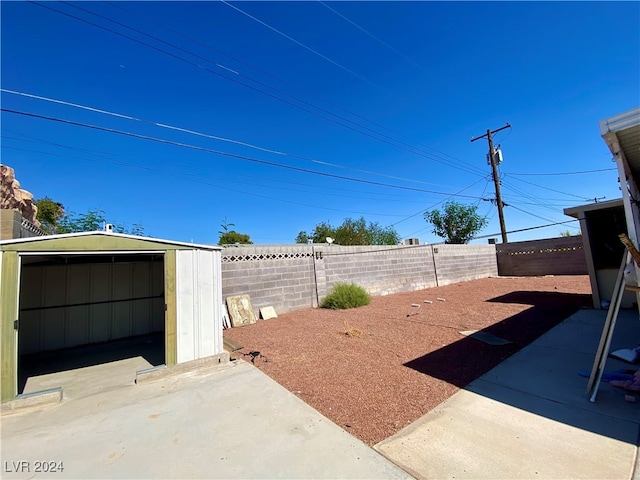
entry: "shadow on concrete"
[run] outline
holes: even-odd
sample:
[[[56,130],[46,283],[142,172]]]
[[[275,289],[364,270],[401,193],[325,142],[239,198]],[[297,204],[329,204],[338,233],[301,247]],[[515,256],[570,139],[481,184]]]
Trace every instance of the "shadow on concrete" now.
[[[22,393],[29,378],[42,375],[87,367],[137,357],[142,357],[154,367],[165,363],[164,332],[147,335],[137,336],[113,341],[87,345],[52,351],[21,355],[18,362],[18,392]]]
[[[512,341],[510,345],[492,346],[467,337],[431,353],[407,362],[406,366],[492,400],[569,425],[632,444],[638,443],[640,420],[640,405],[624,401],[624,392],[605,383],[601,384],[596,403],[590,403],[586,395],[587,379],[578,375],[578,371],[591,369],[607,311],[582,308],[591,302],[591,296],[548,292],[514,292],[488,301],[497,302],[531,304],[531,308],[483,330]],[[620,311],[610,351],[635,346],[640,340],[640,324],[637,311]],[[604,371],[612,371],[639,367],[609,359]]]

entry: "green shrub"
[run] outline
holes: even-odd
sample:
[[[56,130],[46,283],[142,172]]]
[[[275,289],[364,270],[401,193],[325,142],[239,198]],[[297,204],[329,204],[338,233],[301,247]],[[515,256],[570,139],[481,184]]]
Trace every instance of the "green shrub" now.
[[[353,283],[336,283],[329,294],[324,298],[321,304],[321,308],[340,309],[346,309],[359,307],[369,304],[371,299],[370,295],[361,287]]]

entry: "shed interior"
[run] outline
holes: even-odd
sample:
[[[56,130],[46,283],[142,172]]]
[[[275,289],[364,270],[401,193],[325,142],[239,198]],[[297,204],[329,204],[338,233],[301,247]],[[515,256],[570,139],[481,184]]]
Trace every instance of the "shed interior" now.
[[[160,253],[84,254],[50,254],[21,255],[18,333],[18,391],[22,393],[28,377],[89,366],[133,357],[142,356],[152,365],[165,364],[165,328],[164,255]]]

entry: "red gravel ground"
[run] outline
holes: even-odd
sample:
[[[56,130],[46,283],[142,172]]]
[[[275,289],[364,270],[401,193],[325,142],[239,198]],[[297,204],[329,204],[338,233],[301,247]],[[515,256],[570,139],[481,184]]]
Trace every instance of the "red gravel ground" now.
[[[421,416],[579,309],[592,306],[588,276],[549,276],[521,278],[489,278],[418,291],[373,298],[369,306],[346,310],[308,309],[282,315],[278,318],[243,327],[225,330],[224,335],[244,347],[238,354],[260,351],[261,356],[255,357],[255,365],[286,388],[346,430],[371,446],[389,437]],[[514,342],[503,346],[492,346],[458,334],[465,330],[483,330]],[[344,334],[345,322],[365,333],[353,338]],[[252,357],[238,355],[248,361]]]

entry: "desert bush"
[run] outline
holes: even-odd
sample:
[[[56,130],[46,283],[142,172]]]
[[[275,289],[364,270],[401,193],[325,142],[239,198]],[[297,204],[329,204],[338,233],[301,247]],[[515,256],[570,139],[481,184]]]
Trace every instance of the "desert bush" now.
[[[336,283],[330,292],[323,300],[321,304],[321,308],[340,309],[346,309],[359,307],[369,304],[371,299],[370,295],[361,287],[353,283]]]

